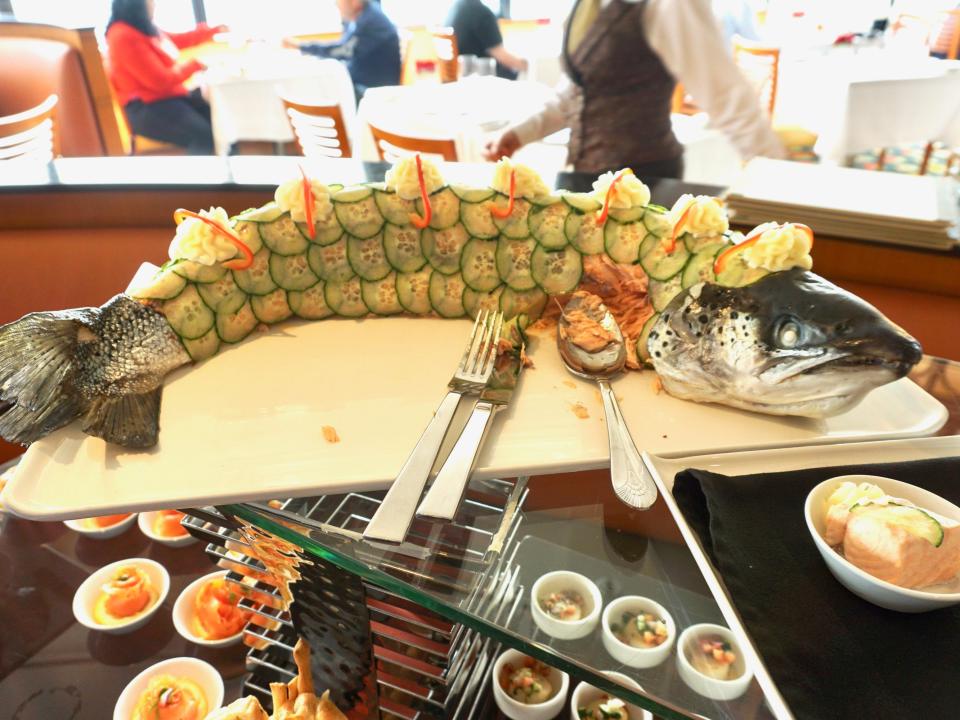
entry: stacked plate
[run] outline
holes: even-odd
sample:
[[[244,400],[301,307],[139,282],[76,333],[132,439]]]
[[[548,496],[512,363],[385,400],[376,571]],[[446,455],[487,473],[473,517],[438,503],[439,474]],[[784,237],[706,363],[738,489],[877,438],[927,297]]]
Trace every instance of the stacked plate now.
[[[757,158],[747,164],[741,177],[732,186],[725,197],[736,225],[753,226],[772,220],[798,222],[809,225],[818,234],[895,244],[946,250],[957,244],[960,234],[960,212],[956,182],[950,178],[906,175]]]

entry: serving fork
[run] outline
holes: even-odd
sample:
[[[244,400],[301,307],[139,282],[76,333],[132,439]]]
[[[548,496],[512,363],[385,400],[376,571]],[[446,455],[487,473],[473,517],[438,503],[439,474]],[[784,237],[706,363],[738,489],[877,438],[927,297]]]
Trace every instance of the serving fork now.
[[[461,397],[479,395],[490,378],[496,357],[496,338],[502,325],[502,313],[483,310],[477,315],[469,340],[456,370],[448,385],[448,392],[401,469],[363,534],[363,538],[401,544],[408,530],[421,495],[448,429],[452,421]]]

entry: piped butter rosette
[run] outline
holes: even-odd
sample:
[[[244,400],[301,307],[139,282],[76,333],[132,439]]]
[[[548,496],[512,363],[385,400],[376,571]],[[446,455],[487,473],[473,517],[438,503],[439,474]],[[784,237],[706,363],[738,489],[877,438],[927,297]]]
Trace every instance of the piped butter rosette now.
[[[648,187],[628,169],[624,169],[616,173],[607,172],[599,176],[593,183],[593,196],[599,203],[607,203],[608,207],[618,209],[627,209],[646,206],[650,203],[651,194]]]
[[[695,196],[688,194],[683,194],[674,204],[670,211],[670,216],[674,226],[674,236],[679,237],[686,233],[698,238],[708,236],[721,236],[729,231],[729,222],[722,203],[718,198],[707,196]]]
[[[386,190],[395,192],[403,200],[415,200],[421,197],[421,191],[417,165],[417,156],[400,158],[386,173],[384,179]],[[428,159],[420,156],[420,164],[425,190],[428,195],[444,187],[445,182],[439,169],[435,163]]]
[[[809,271],[813,265],[811,252],[813,244],[813,234],[808,226],[796,223],[787,223],[781,224],[770,222],[757,227],[747,236],[747,240],[742,245],[741,256],[747,267],[765,270],[769,272],[778,272],[799,267]]]
[[[289,212],[292,220],[299,223],[308,223],[308,213],[307,202],[309,198],[312,202],[310,217],[316,225],[324,226],[332,219],[334,210],[331,200],[331,193],[328,187],[314,178],[305,177],[288,180],[277,187],[274,197],[278,208],[285,212]],[[309,192],[305,191],[309,186]]]
[[[230,229],[230,220],[226,211],[221,207],[212,207],[208,210],[200,210],[196,217],[187,217],[178,224],[175,235],[169,247],[169,257],[173,260],[188,260],[203,265],[210,266],[234,258],[237,254],[237,246],[225,233],[216,228]]]
[[[518,198],[533,199],[550,195],[551,189],[543,180],[537,171],[525,165],[513,163],[509,158],[501,158],[495,165],[493,177],[490,186],[496,191],[506,195],[511,195],[511,176],[513,176],[513,195]]]

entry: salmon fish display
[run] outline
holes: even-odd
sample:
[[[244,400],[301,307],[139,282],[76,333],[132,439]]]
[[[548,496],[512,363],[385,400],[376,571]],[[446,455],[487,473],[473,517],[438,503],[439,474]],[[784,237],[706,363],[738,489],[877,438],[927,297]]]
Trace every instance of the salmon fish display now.
[[[630,368],[651,364],[669,393],[693,401],[720,403],[764,413],[821,417],[848,409],[876,387],[905,375],[920,358],[920,345],[871,306],[810,272],[813,233],[804,225],[766,223],[745,236],[731,232],[722,204],[714,198],[683,196],[670,210],[650,203],[649,189],[628,170],[599,176],[591,193],[553,192],[532,169],[503,160],[496,164],[489,187],[448,186],[436,166],[418,156],[401,160],[388,171],[384,182],[348,187],[325,185],[305,175],[279,186],[273,201],[230,218],[221,207],[199,212],[179,211],[169,260],[153,277],[98,307],[33,313],[0,328],[0,436],[26,445],[79,418],[86,433],[132,449],[156,445],[163,379],[174,368],[213,357],[222,348],[245,340],[256,328],[295,317],[307,320],[402,314],[456,318],[498,308],[516,327],[537,320],[551,298],[582,290],[598,295],[615,316],[627,341]]]

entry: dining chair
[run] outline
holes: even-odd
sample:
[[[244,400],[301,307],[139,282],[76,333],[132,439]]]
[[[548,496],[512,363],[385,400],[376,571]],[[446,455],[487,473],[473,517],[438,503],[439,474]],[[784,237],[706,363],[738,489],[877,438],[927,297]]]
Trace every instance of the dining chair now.
[[[671,99],[671,113],[687,115],[695,115],[703,111],[693,102],[691,97],[686,92],[684,85],[678,81]]]
[[[37,106],[18,113],[0,117],[0,161],[26,160],[43,164],[50,162],[58,153],[58,137],[54,120],[56,108],[59,99],[56,94],[52,94]]]
[[[430,139],[405,136],[386,131],[369,124],[379,156],[382,161],[393,162],[400,158],[406,157],[419,153],[426,155],[439,157],[448,162],[454,162],[458,160],[456,147],[454,139]]]
[[[458,78],[458,59],[459,53],[457,39],[453,28],[444,27],[442,28],[434,28],[431,32],[434,48],[440,63],[440,78],[442,83],[455,82]]]
[[[352,151],[342,112],[339,104],[310,104],[294,100],[285,96],[281,97],[287,116],[303,156],[342,157],[347,158],[352,157]]]
[[[759,93],[762,106],[766,109],[769,116],[773,116],[776,102],[779,76],[780,48],[776,47],[759,45],[736,35],[733,39],[733,57],[736,64]]]

